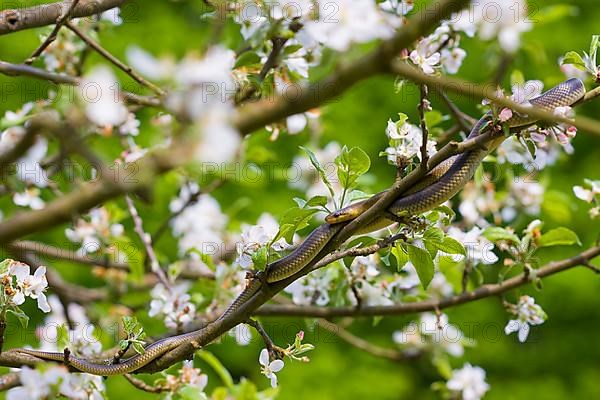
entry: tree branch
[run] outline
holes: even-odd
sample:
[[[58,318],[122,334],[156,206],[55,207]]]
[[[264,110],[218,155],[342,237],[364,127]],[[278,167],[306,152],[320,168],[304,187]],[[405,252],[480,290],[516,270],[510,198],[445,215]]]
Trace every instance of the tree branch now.
[[[65,14],[72,2],[67,0],[62,2],[41,5],[20,9],[11,9],[0,11],[0,35],[8,34],[14,32],[48,25],[55,24],[60,17]],[[91,16],[122,5],[126,0],[81,0],[70,14],[72,18],[78,18]]]
[[[402,315],[439,310],[497,295],[527,284],[533,280],[529,274],[522,273],[499,284],[490,284],[484,285],[472,291],[439,300],[429,300],[411,303],[405,303],[388,306],[368,306],[358,309],[354,307],[322,307],[287,305],[265,305],[256,310],[255,315],[268,316],[283,316],[328,318],[346,316],[358,317],[367,316]],[[559,261],[551,262],[536,270],[536,278],[542,278],[579,266],[588,264],[590,260],[600,255],[600,246],[595,246],[573,257]]]
[[[54,42],[57,36],[59,31],[68,19],[79,2],[79,0],[72,0],[67,11],[63,14],[57,19],[56,24],[52,31],[47,37],[44,41],[32,54],[24,63],[28,65],[32,64],[52,42]]]

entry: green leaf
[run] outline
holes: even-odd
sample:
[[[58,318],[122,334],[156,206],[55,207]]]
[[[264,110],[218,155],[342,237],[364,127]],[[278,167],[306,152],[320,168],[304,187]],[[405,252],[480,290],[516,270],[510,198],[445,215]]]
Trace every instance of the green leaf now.
[[[341,153],[335,160],[337,167],[337,175],[342,187],[346,189],[352,189],[356,184],[357,179],[369,170],[371,162],[369,156],[361,149],[357,147],[354,147],[349,150],[344,146]]]
[[[332,185],[328,179],[325,171],[316,157],[316,156],[312,151],[305,147],[301,146],[300,148],[306,152],[312,165],[317,171],[321,179],[328,189],[332,198],[334,197],[334,191]]]
[[[295,207],[287,210],[280,222],[280,227],[279,231],[272,242],[276,241],[283,237],[288,243],[292,244],[295,232],[307,226],[312,216],[320,210],[313,208],[303,208]]]
[[[203,400],[207,399],[206,395],[198,386],[190,385],[186,385],[180,389],[179,389],[177,393],[182,400]]]
[[[433,261],[431,255],[427,251],[413,245],[408,245],[407,247],[409,259],[414,266],[416,270],[420,280],[424,288],[427,288],[433,277],[434,273],[434,266]]]
[[[306,202],[305,207],[313,207],[320,206],[325,207],[327,204],[328,198],[325,196],[323,196],[318,195],[313,197]]]
[[[29,318],[19,307],[15,306],[12,308],[7,309],[7,312],[12,314],[16,316],[20,323],[22,327],[23,328],[27,328],[29,320]]]
[[[9,267],[14,261],[15,260],[10,259],[6,259],[1,262],[0,263],[0,274],[3,274],[7,272]]]
[[[583,59],[582,58],[577,52],[573,51],[568,51],[565,55],[562,60],[562,65],[569,64],[573,65],[579,69],[584,70],[586,70],[586,65]]]
[[[593,63],[593,66],[596,66],[596,56],[598,47],[600,44],[600,35],[592,35],[592,38],[590,46],[590,51],[589,53],[591,62]]]
[[[61,325],[57,327],[57,347],[60,349],[68,348],[70,345],[69,331],[67,325],[65,324],[61,324]]]
[[[260,63],[261,59],[256,53],[251,51],[249,51],[242,53],[237,59],[235,64],[235,68],[252,65]]]
[[[515,244],[520,244],[520,240],[517,235],[509,231],[504,228],[498,227],[488,227],[482,232],[483,236],[492,242],[495,242],[503,240],[509,241]]]
[[[425,121],[428,128],[430,129],[434,127],[444,121],[448,120],[448,117],[443,115],[442,113],[436,110],[431,110],[433,111],[429,111],[425,112]]]
[[[458,254],[466,256],[466,250],[463,245],[463,244],[459,242],[452,237],[446,236],[440,244],[436,245],[437,249],[445,253],[450,254]]]
[[[137,327],[138,323],[137,318],[129,316],[123,316],[122,319],[123,327],[126,334],[133,334],[136,327]]]
[[[400,271],[406,264],[409,260],[409,256],[405,251],[400,243],[396,243],[394,247],[392,249],[392,253],[397,261],[397,270]]]
[[[252,260],[254,268],[258,269],[259,270],[264,270],[266,266],[268,259],[269,248],[264,246],[260,248],[257,251],[252,254]]]
[[[561,245],[574,245],[572,244],[582,245],[578,237],[574,232],[569,229],[562,227],[558,227],[560,228],[553,229],[545,233],[538,239],[537,243],[539,247],[547,247]]]
[[[139,342],[132,342],[132,344],[134,351],[140,355],[145,353],[145,349],[141,343]]]

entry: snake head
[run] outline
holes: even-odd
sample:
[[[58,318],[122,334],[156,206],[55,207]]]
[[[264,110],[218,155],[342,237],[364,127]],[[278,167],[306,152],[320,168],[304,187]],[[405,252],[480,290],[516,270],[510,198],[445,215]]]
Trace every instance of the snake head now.
[[[334,211],[325,217],[325,221],[329,224],[337,224],[343,222],[349,221],[353,219],[357,216],[355,211],[349,207],[346,207],[339,210]]]

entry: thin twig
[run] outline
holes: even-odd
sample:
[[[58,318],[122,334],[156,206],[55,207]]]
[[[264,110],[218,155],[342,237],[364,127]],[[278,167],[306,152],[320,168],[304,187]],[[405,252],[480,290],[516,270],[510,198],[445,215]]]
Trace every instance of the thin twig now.
[[[418,108],[420,119],[420,123],[422,134],[422,142],[420,151],[421,153],[421,166],[426,167],[428,160],[428,155],[427,146],[429,137],[429,133],[425,117],[425,112],[430,109],[430,104],[428,98],[428,90],[427,85],[423,84],[420,87],[420,102]]]
[[[469,133],[472,127],[477,121],[477,120],[471,117],[460,110],[456,105],[448,96],[445,91],[440,89],[436,89],[436,91],[442,99],[448,109],[454,118],[457,123],[467,135]]]
[[[130,66],[125,64],[105,49],[97,42],[92,39],[85,33],[69,21],[64,24],[87,44],[110,62],[130,76],[134,80],[142,85],[147,87],[156,93],[157,95],[161,96],[165,95],[165,91],[142,77]]]
[[[136,388],[149,393],[162,393],[171,389],[161,386],[153,386],[148,384],[142,380],[137,378],[130,374],[124,374],[125,379],[132,384]]]
[[[24,61],[24,64],[29,65],[33,63],[37,57],[39,57],[42,53],[52,42],[56,40],[59,31],[64,24],[68,19],[79,2],[79,0],[72,0],[70,5],[66,12],[58,18],[55,26],[52,31],[49,35],[44,41],[32,54],[28,59]]]
[[[258,321],[250,318],[245,321],[245,323],[253,327],[261,337],[263,341],[271,359],[279,358],[279,348],[274,343],[266,331]]]
[[[387,359],[398,362],[401,361],[405,361],[416,358],[420,355],[419,353],[413,354],[408,354],[392,349],[381,347],[367,341],[353,334],[339,325],[338,325],[320,317],[317,321],[318,326],[319,326],[334,334],[349,344],[374,356]]]
[[[171,285],[165,273],[160,266],[159,262],[152,246],[152,240],[149,234],[144,231],[143,226],[143,222],[132,200],[128,194],[125,197],[128,208],[134,222],[134,229],[142,241],[144,245],[150,264],[151,270],[168,289]]]
[[[26,76],[38,79],[49,81],[56,84],[63,84],[75,86],[80,85],[82,81],[81,78],[61,73],[54,73],[28,65],[22,64],[13,64],[2,61],[0,61],[0,73],[9,76]],[[151,107],[162,107],[162,101],[155,97],[138,95],[138,94],[122,91],[120,93],[124,99],[131,103]]]

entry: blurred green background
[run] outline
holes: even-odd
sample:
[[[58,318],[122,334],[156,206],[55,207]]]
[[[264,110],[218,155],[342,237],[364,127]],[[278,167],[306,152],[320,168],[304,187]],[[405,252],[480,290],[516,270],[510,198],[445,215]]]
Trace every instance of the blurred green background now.
[[[531,293],[550,316],[546,323],[533,329],[527,342],[520,345],[514,335],[504,336],[503,329],[508,317],[498,299],[493,298],[447,310],[450,320],[478,342],[478,346],[466,350],[464,359],[453,360],[453,366],[459,368],[467,361],[485,368],[491,388],[487,399],[527,399],[600,398],[600,386],[596,383],[600,372],[600,344],[597,333],[600,329],[600,280],[587,269],[579,268],[544,280],[544,290],[539,292],[530,287],[521,289],[518,293]],[[436,398],[429,385],[440,378],[426,358],[407,363],[396,363],[376,358],[349,346],[326,331],[310,331],[311,321],[287,318],[264,320],[265,327],[279,344],[285,345],[299,329],[307,330],[306,341],[317,345],[308,365],[286,361],[286,366],[279,375],[281,399],[310,398],[314,399],[343,398],[418,399]],[[351,146],[361,146],[373,160],[371,190],[381,190],[393,180],[394,170],[377,154],[387,146],[384,130],[387,120],[404,111],[416,123],[416,89],[410,86],[401,93],[394,93],[394,77],[376,77],[361,83],[322,110],[322,135],[316,142],[323,145],[332,140]],[[123,12],[124,24],[100,33],[101,41],[107,49],[122,59],[128,46],[135,44],[157,55],[172,55],[178,59],[187,52],[204,48],[209,29],[206,20],[199,18],[202,1],[128,1]],[[508,70],[519,69],[527,79],[542,79],[548,87],[563,79],[557,64],[557,58],[569,50],[586,51],[600,19],[597,0],[561,1],[530,2],[530,9],[539,10],[554,3],[572,6],[576,12],[555,21],[535,25],[533,30],[524,34],[522,48]],[[579,235],[585,248],[597,239],[600,225],[589,221],[586,204],[573,197],[571,188],[585,178],[600,179],[599,139],[580,131],[574,140],[575,154],[544,170],[538,178],[550,183],[547,190],[565,211],[560,219],[546,206],[541,216],[547,227],[567,226]],[[279,218],[292,204],[292,194],[283,180],[266,179],[253,184],[229,182],[215,193],[224,210],[232,213],[232,230],[241,222],[254,223],[259,214],[266,210]],[[269,382],[259,374],[258,354],[263,345],[256,336],[249,347],[238,347],[230,336],[209,348],[229,369],[235,378],[248,377],[265,389]],[[458,76],[477,82],[487,82],[494,74],[499,60],[497,43],[463,38],[462,46],[469,53]],[[284,135],[276,142],[269,142],[267,132],[258,132],[249,141],[248,161],[289,163],[308,138],[306,133],[292,137]],[[43,97],[48,86],[40,82],[19,78],[0,77],[0,86],[3,90],[0,112],[17,109],[26,101]],[[375,326],[371,319],[359,319],[349,328],[353,332],[383,346],[393,346],[390,334],[414,318],[408,317],[388,317]],[[150,231],[167,215],[167,203],[177,192],[175,177],[168,175],[157,182],[154,203],[140,207]],[[22,62],[38,44],[38,29],[0,37],[0,59],[10,62]],[[110,398],[121,398],[130,395],[140,399],[156,397],[133,389],[123,378],[111,378],[106,381]],[[54,265],[68,279],[91,286],[102,284],[86,270],[64,262]],[[578,253],[578,247],[551,249],[542,253],[542,262],[559,259]],[[175,239],[165,238],[157,249],[164,259],[176,260]],[[61,228],[35,237],[50,243],[66,243]],[[119,152],[117,140],[99,139],[94,145],[112,155]],[[453,96],[462,109],[476,117],[479,113],[473,100]],[[595,101],[577,111],[596,119],[600,114],[600,101]],[[232,24],[227,30],[226,40],[234,49],[241,40]],[[32,341],[32,330],[23,341],[14,332],[8,336],[8,347]],[[209,376],[209,391],[220,382],[210,368],[197,362]],[[163,332],[162,323],[144,319],[150,334]],[[143,129],[138,141],[143,144],[153,143],[153,138]],[[96,55],[91,55],[86,67],[104,61]],[[95,312],[100,315],[108,309],[109,305],[96,305]],[[118,73],[122,83],[130,82],[125,75]],[[39,316],[29,303],[27,310]],[[22,6],[36,3],[21,1]],[[508,90],[508,78],[503,85]]]

